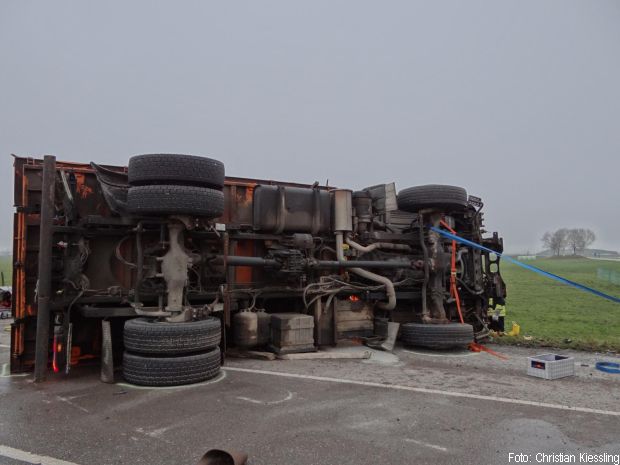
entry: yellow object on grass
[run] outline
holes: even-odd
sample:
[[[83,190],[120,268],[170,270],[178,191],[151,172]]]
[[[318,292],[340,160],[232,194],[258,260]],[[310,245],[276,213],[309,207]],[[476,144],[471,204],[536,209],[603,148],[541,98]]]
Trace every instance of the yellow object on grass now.
[[[509,332],[505,333],[506,335],[511,336],[518,336],[520,333],[520,325],[513,321],[512,324],[512,328]]]

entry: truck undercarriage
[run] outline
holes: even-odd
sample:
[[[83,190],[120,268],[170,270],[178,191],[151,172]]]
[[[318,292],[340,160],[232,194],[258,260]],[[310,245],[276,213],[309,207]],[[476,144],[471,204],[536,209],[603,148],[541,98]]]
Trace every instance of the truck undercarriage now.
[[[497,233],[484,238],[482,201],[456,186],[431,185],[411,187],[397,193],[394,184],[382,184],[355,191],[325,186],[225,177],[222,163],[205,157],[158,154],[133,157],[127,168],[24,158],[15,158],[14,282],[11,371],[28,371],[39,361],[39,368],[63,372],[85,360],[102,358],[102,350],[123,364],[125,377],[138,384],[176,384],[199,381],[216,374],[228,347],[252,348],[265,345],[276,351],[313,350],[345,339],[369,337],[384,332],[387,321],[402,323],[400,336],[404,343],[432,347],[449,347],[487,336],[489,302],[506,296],[497,256],[457,245],[428,228],[439,226],[500,253],[504,246]]]

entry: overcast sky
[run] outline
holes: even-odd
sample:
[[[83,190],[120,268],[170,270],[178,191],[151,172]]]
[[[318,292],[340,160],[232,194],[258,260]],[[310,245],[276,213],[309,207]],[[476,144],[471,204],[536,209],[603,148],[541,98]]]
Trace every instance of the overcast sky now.
[[[319,181],[353,189],[395,180],[398,189],[424,183],[458,184],[485,200],[487,228],[502,232],[508,251],[537,250],[544,231],[560,227],[591,227],[599,236],[595,246],[620,250],[620,2],[616,1],[318,1],[155,2],[151,0],[126,2],[1,2],[0,7],[0,153],[1,159],[0,247],[10,247],[12,231],[12,153],[31,156],[53,154],[64,160],[124,164],[132,154],[164,152],[210,155],[225,162],[228,175],[308,182]]]

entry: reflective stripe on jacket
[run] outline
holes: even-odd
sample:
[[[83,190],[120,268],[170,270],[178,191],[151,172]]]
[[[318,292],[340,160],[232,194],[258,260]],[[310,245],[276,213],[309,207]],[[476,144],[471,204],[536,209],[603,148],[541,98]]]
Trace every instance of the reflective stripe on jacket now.
[[[496,304],[495,308],[495,312],[497,312],[501,318],[506,316],[506,309],[505,305]]]

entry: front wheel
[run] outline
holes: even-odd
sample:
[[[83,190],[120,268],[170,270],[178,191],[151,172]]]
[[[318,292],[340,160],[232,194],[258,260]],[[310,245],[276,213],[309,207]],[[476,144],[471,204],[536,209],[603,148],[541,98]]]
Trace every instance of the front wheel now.
[[[466,190],[462,187],[446,185],[422,185],[404,189],[399,192],[397,199],[398,208],[404,211],[416,213],[423,209],[432,208],[437,208],[446,210],[461,210],[468,206],[468,198]]]

